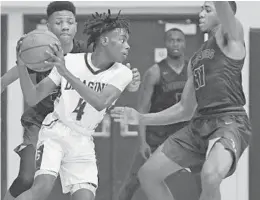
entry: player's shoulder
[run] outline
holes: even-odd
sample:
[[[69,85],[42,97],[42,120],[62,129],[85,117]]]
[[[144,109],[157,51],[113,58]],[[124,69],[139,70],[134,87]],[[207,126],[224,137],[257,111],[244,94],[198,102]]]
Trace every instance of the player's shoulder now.
[[[146,70],[143,77],[143,81],[150,84],[157,84],[159,82],[160,78],[160,69],[157,63],[155,63]]]
[[[156,63],[154,64],[146,70],[145,74],[148,76],[150,76],[154,78],[159,78],[160,76],[160,68],[158,64],[159,63]]]
[[[64,58],[65,58],[65,62],[67,60],[78,59],[83,58],[84,60],[85,54],[86,53],[69,53],[67,54],[66,54]]]
[[[118,62],[114,63],[113,68],[115,70],[119,72],[123,72],[132,74],[132,70],[130,69],[128,69],[130,68],[125,65],[121,63],[116,63]]]
[[[132,70],[130,69],[125,65],[121,63],[117,63],[117,62],[109,69],[111,70],[109,70],[112,75],[113,73],[114,78],[116,76],[118,78],[126,79],[126,80],[130,79],[128,80],[132,79],[133,75]]]

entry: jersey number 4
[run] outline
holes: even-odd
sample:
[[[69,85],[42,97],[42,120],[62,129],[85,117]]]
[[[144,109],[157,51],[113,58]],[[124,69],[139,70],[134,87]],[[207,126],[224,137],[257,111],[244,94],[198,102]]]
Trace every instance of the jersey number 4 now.
[[[194,81],[196,91],[197,90],[205,86],[205,78],[204,65],[202,65],[200,66],[193,71]]]
[[[76,120],[80,121],[82,117],[82,116],[84,113],[84,109],[86,105],[86,101],[85,101],[81,98],[80,97],[78,104],[73,112],[73,113],[77,113]]]

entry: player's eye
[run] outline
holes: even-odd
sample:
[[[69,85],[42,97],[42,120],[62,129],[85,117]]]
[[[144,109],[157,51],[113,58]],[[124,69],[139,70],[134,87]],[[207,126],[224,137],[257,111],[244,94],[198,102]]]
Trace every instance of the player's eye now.
[[[125,43],[125,39],[121,39],[121,41],[120,39],[121,43]]]
[[[60,25],[62,23],[60,21],[56,21],[55,23],[56,25]]]
[[[207,13],[211,12],[211,8],[209,7],[208,7],[205,9]]]

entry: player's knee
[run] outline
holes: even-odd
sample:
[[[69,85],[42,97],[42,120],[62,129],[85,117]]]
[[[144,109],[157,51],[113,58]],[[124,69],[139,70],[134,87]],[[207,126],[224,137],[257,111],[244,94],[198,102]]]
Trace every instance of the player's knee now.
[[[90,183],[78,183],[80,184],[75,184],[71,187],[70,192],[72,199],[84,199],[82,198],[89,200],[94,199],[95,195],[96,195],[97,185]]]
[[[51,175],[46,175],[40,174],[42,175],[36,176],[36,177],[33,184],[31,188],[31,190],[33,194],[33,196],[42,197],[44,198],[48,196],[50,193],[53,187],[54,183],[56,179],[56,177]]]
[[[202,171],[201,172],[201,181],[203,186],[209,186],[216,185],[216,186],[220,184],[223,178],[222,171],[221,173],[220,167],[217,166],[212,163],[208,162],[206,162],[203,167]]]
[[[217,142],[212,149],[207,160],[204,164],[202,169],[201,176],[202,182],[208,184],[220,184],[222,180],[226,177],[230,170],[232,166],[233,160],[232,152],[226,149],[225,148],[221,143],[222,142]]]

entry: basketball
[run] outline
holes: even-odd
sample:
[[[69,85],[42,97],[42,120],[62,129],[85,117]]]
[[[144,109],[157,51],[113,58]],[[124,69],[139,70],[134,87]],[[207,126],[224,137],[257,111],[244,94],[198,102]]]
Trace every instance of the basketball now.
[[[52,44],[56,44],[56,43],[60,45],[60,42],[58,38],[51,32],[47,30],[35,30],[33,31],[28,33],[22,41],[22,43],[20,47],[20,53],[19,55],[21,59],[27,67],[34,71],[40,72],[44,72],[49,70],[53,67],[45,64],[44,61],[50,61],[51,59],[50,55],[46,54],[45,52],[47,51],[53,54],[53,50],[52,50],[49,45]],[[58,47],[56,47],[57,49],[58,51]]]

